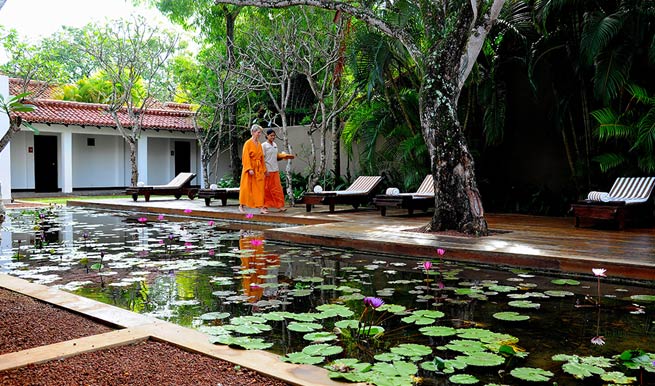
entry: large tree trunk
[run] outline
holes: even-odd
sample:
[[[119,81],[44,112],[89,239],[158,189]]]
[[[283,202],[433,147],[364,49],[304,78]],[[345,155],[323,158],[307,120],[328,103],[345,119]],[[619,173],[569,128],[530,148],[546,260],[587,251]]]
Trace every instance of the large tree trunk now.
[[[138,175],[137,152],[137,142],[131,138],[126,142],[128,142],[130,151],[131,175],[131,186],[137,186],[138,182]]]
[[[227,118],[228,134],[230,146],[230,153],[232,176],[234,182],[239,182],[241,174],[241,161],[240,156],[241,146],[241,137],[237,125],[237,107],[236,103],[231,103],[227,108]],[[226,31],[227,42],[226,46],[229,62],[229,68],[232,69],[236,64],[236,60],[234,52],[234,44],[235,20],[239,13],[239,9],[233,12],[229,12],[225,7]],[[217,153],[217,158],[221,155]],[[220,177],[216,176],[217,180]]]
[[[457,116],[457,101],[459,94],[456,71],[458,63],[447,63],[448,59],[459,61],[460,56],[443,54],[434,57],[435,61],[427,64],[420,96],[421,108],[421,121],[423,133],[430,155],[432,173],[435,178],[435,211],[432,219],[425,229],[430,231],[457,230],[468,234],[487,235],[488,229],[480,196],[475,179],[474,161],[468,149],[465,137]]]

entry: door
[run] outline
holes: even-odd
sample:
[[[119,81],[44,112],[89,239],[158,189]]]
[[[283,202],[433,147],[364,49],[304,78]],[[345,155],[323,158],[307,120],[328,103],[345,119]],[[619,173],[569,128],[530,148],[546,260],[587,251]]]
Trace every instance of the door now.
[[[190,155],[191,151],[189,142],[176,141],[174,145],[175,149],[175,175],[184,172],[191,172],[191,164]]]
[[[34,160],[35,192],[54,192],[58,191],[57,143],[57,137],[52,136],[34,135]]]

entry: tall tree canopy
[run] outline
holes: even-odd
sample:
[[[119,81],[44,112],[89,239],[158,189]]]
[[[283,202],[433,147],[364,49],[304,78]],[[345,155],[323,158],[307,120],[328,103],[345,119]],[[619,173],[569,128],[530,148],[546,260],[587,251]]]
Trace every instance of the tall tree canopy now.
[[[487,234],[488,230],[481,199],[475,177],[474,163],[457,115],[457,109],[460,93],[482,47],[484,41],[506,0],[428,0],[372,1],[361,3],[332,0],[215,0],[216,4],[223,3],[272,8],[283,8],[293,6],[312,6],[346,13],[400,42],[414,61],[421,75],[419,98],[421,130],[428,148],[435,185],[435,212],[431,221],[425,228],[429,231],[454,230],[481,235]]]

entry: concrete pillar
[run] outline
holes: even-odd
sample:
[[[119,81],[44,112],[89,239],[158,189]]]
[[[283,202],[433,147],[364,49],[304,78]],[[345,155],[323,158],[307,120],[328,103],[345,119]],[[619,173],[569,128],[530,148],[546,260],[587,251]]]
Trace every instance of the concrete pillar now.
[[[11,157],[10,159],[11,151],[11,147],[9,143],[0,154],[0,181],[1,185],[0,192],[0,198],[2,201],[7,203],[11,201]],[[9,88],[8,77],[0,74],[0,93],[6,101],[9,97]],[[4,135],[9,128],[9,118],[3,111],[0,115],[0,137]]]
[[[145,184],[149,184],[148,177],[148,138],[147,134],[142,132],[137,144],[137,165],[139,176],[139,182],[144,182]]]
[[[62,181],[62,193],[72,193],[73,189],[73,181],[72,158],[73,147],[72,140],[72,134],[70,130],[61,133],[61,141],[60,145],[61,149],[62,173],[63,180]]]

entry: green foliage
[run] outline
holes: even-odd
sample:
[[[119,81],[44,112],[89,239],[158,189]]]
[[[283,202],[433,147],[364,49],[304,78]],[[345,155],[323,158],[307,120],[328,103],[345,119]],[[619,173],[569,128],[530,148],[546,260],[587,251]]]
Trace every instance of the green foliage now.
[[[600,141],[613,144],[612,148],[617,150],[603,153],[594,158],[603,172],[622,167],[637,169],[647,173],[655,172],[655,98],[649,95],[646,89],[636,85],[628,85],[627,89],[632,97],[626,104],[622,111],[618,111],[612,108],[608,107],[594,111],[592,115],[598,123],[597,135]]]

